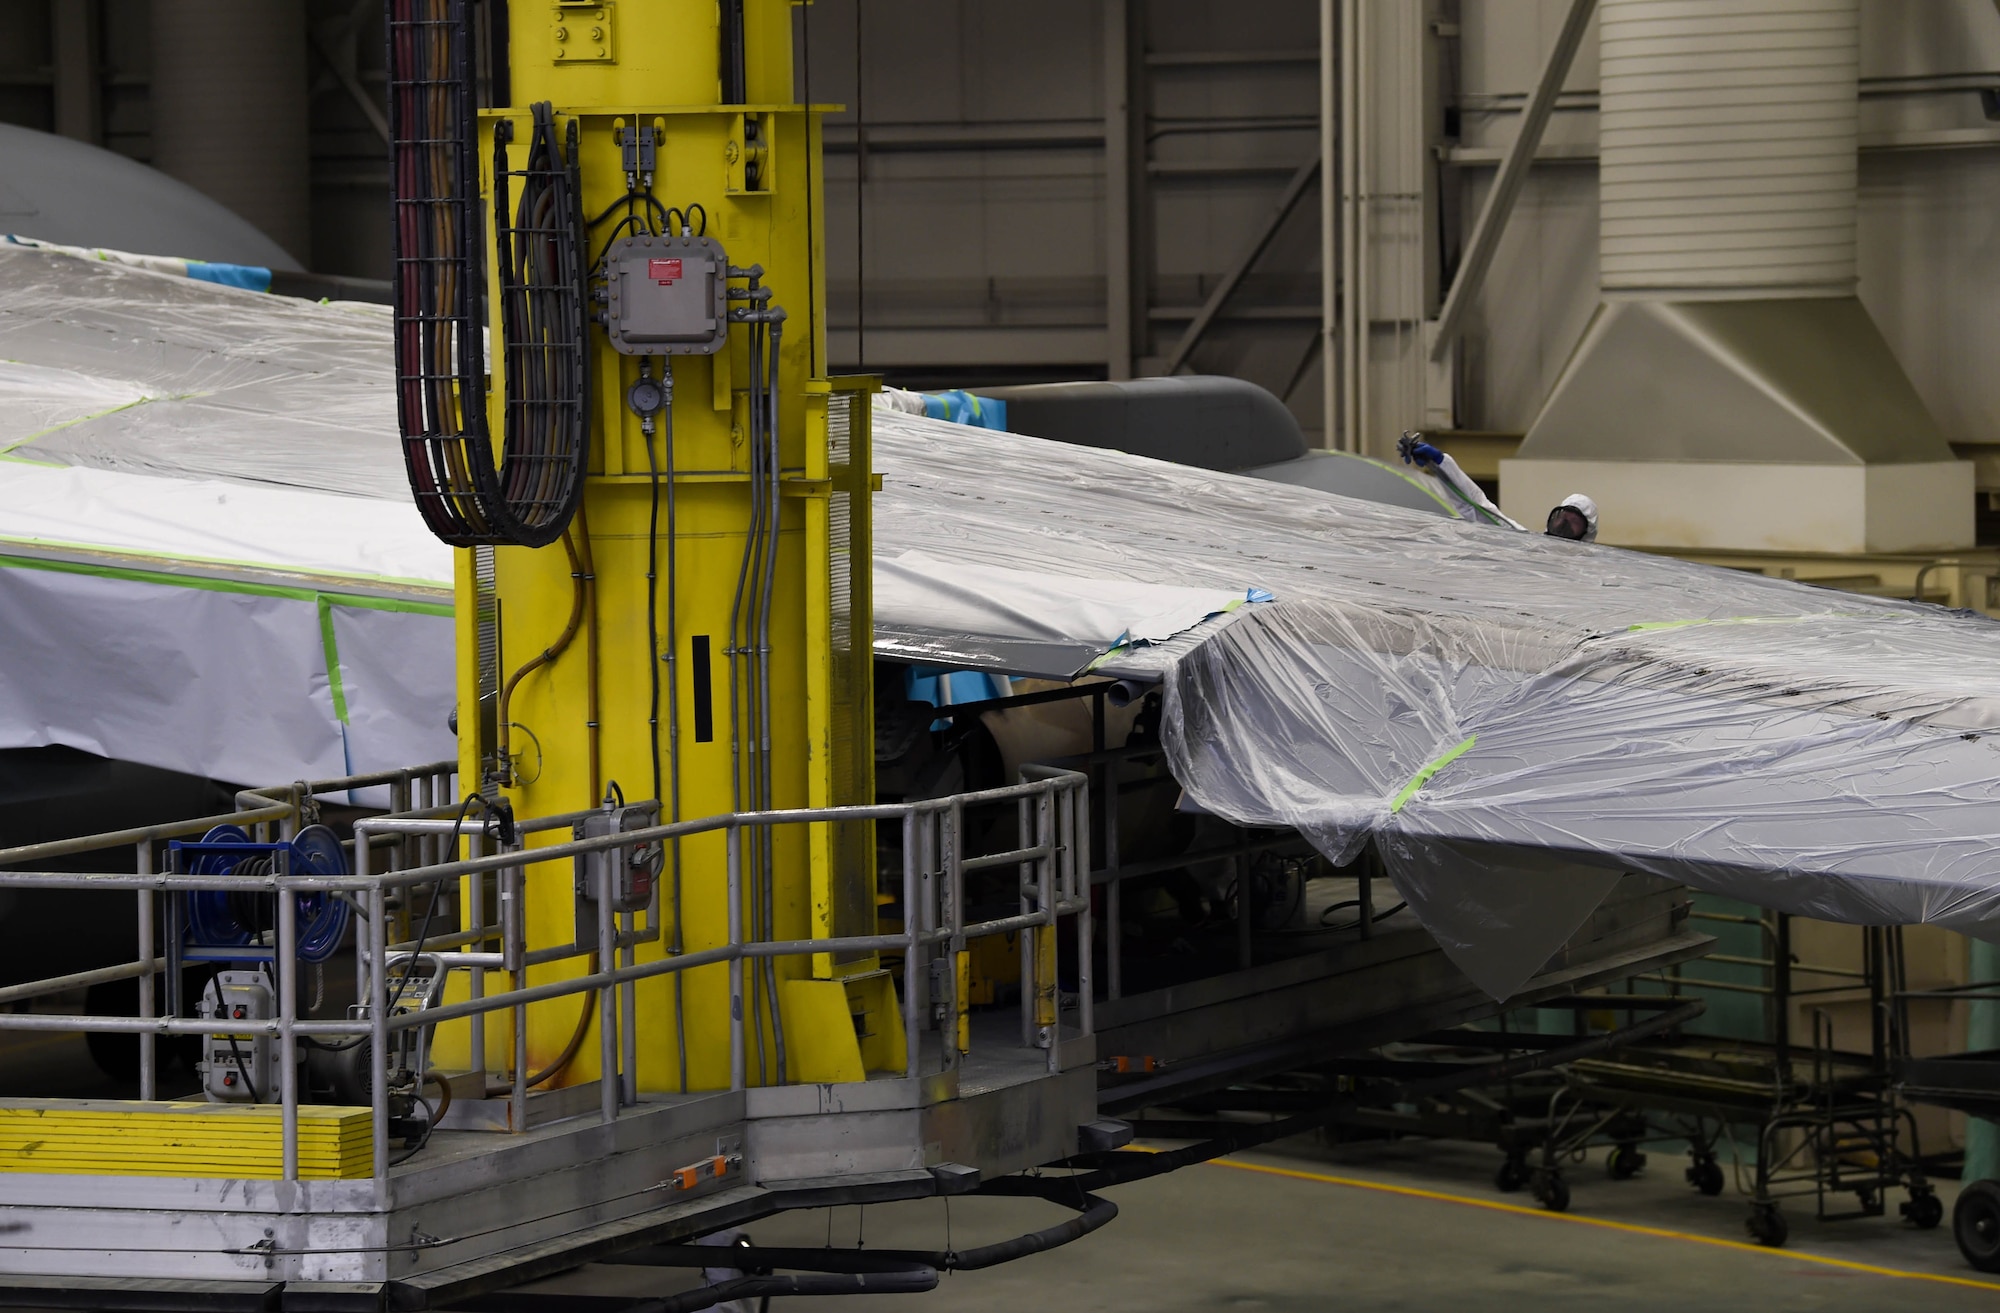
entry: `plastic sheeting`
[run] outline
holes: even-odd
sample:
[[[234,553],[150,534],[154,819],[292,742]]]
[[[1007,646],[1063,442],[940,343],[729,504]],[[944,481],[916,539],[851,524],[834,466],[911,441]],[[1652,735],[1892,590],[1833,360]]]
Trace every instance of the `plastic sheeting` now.
[[[429,533],[407,498],[392,503],[275,486],[249,486],[217,478],[173,478],[83,467],[67,468],[5,461],[0,469],[0,541],[113,550],[122,554],[233,565],[376,582],[408,581],[433,588],[451,588],[452,551]]]
[[[128,265],[172,276],[194,278],[202,281],[259,292],[269,291],[273,282],[272,269],[262,266],[194,260],[177,257],[139,254],[118,250],[72,246],[8,233],[0,241],[74,256]]]
[[[1094,657],[1124,645],[1157,643],[1194,628],[1208,618],[1264,598],[1243,587],[1228,589],[1151,584],[1120,578],[1091,578],[1048,568],[1025,570],[967,561],[942,561],[916,549],[892,557],[878,552],[874,576],[874,602],[878,619],[890,624],[918,621],[941,630],[1077,646]]]
[[[245,784],[334,777],[451,757],[456,749],[448,727],[454,632],[448,603],[420,606],[358,596],[75,568],[72,564],[0,558],[0,747],[59,744],[110,757]]]
[[[0,244],[0,399],[38,395],[37,404],[0,406],[0,455],[44,462],[278,485],[407,502],[409,498],[398,447],[388,308],[342,304],[326,306],[22,246]]]
[[[1138,458],[877,412],[875,446],[886,483],[875,510],[880,554],[917,549],[941,561],[1184,587],[1265,587],[1277,601],[1243,609],[1170,646],[1163,732],[1172,770],[1197,805],[1244,825],[1294,825],[1337,862],[1375,835],[1395,886],[1468,975],[1496,998],[1512,993],[1584,920],[1623,871],[1647,872],[1790,912],[1862,924],[1930,922],[2000,939],[2000,626],[1988,619],[1462,522]]]
[[[409,499],[396,446],[387,314],[302,303],[60,253],[0,244],[0,748],[62,744],[116,758],[245,784],[329,777],[452,757],[451,552],[427,533]]]
[[[951,651],[1094,653],[1118,619],[988,614],[958,636],[941,627],[953,582],[1010,571],[1083,596],[1271,592],[1275,602],[1236,609],[1098,668],[1150,671],[1166,680],[1165,742],[1173,770],[1196,804],[1243,824],[1296,826],[1337,861],[1376,836],[1397,889],[1475,982],[1500,997],[1540,966],[1625,871],[1648,872],[1785,910],[1849,922],[1933,922],[2000,938],[2000,629],[1988,620],[1481,526],[1304,489],[876,410],[878,563],[919,554],[935,587],[882,590],[878,652],[948,665]],[[47,562],[0,570],[0,741],[68,742],[140,761],[159,760],[127,745],[175,743],[191,770],[237,779],[289,778],[392,753],[403,763],[449,753],[450,624],[439,616],[346,605],[324,581],[290,594],[49,569]],[[308,491],[367,516],[368,497],[415,526],[396,447],[387,316],[307,305],[38,252],[0,248],[0,360],[0,389],[34,367],[154,398],[106,415],[53,387],[14,457],[161,476],[161,536],[232,516],[215,506],[195,514],[199,481]],[[283,533],[211,553],[274,562]],[[320,568],[426,572],[388,558],[317,560]],[[295,765],[253,754],[292,744]],[[0,480],[30,467],[0,460]]]

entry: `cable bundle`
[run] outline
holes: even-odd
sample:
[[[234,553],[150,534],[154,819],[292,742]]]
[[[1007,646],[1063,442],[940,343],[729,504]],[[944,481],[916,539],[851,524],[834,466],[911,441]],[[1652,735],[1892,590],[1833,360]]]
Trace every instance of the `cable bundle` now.
[[[429,528],[446,543],[544,545],[561,536],[581,497],[588,444],[588,380],[574,123],[560,144],[549,105],[535,105],[526,166],[516,173],[507,168],[508,122],[495,130],[495,233],[500,282],[496,337],[506,391],[501,458],[496,464],[485,409],[485,361],[479,298],[483,280],[478,218],[470,32],[464,0],[390,0],[389,25],[398,413],[411,489]],[[521,196],[509,222],[508,188],[517,179]]]

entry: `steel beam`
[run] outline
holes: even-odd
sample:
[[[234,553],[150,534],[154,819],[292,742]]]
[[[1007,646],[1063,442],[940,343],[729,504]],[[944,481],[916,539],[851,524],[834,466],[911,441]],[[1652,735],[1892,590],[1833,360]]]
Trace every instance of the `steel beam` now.
[[[1504,159],[1468,241],[1461,263],[1441,310],[1429,357],[1434,361],[1444,360],[1461,329],[1470,305],[1480,291],[1559,94],[1595,7],[1595,0],[1574,0],[1525,112],[1517,134]]]
[[[309,46],[327,66],[348,96],[387,146],[391,141],[391,132],[384,107],[373,98],[359,78],[351,43],[345,61],[337,55],[316,26],[308,25]]]
[[[55,131],[60,135],[98,145],[103,145],[102,85],[99,52],[100,13],[98,0],[54,0],[50,7]]]
[[[1314,183],[1321,170],[1321,159],[1317,155],[1295,170],[1273,210],[1255,236],[1249,247],[1211,292],[1181,336],[1169,358],[1164,373],[1170,375],[1179,371],[1229,298],[1262,255],[1306,192]]]
[[[1336,183],[1337,173],[1338,0],[1320,0],[1319,41],[1320,196],[1321,320],[1318,344],[1322,367],[1322,448],[1334,449],[1338,427],[1339,383],[1338,359],[1339,215]],[[1304,376],[1312,357],[1310,347],[1291,377],[1283,397],[1287,401]]]
[[[1133,365],[1131,141],[1129,93],[1130,33],[1127,0],[1105,0],[1104,55],[1104,167],[1106,210],[1106,371],[1111,380],[1130,379]]]

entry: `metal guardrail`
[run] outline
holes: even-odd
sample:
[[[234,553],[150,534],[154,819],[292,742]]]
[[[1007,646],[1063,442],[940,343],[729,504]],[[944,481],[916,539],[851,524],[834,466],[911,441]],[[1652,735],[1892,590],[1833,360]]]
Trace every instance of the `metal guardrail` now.
[[[251,828],[252,837],[263,838],[275,824],[281,837],[290,838],[319,796],[384,785],[390,789],[392,810],[409,811],[412,805],[448,808],[455,762],[441,761],[422,765],[238,792],[238,811],[0,849],[0,866],[13,866],[130,846],[135,849],[135,871],[143,878],[154,874],[154,844],[199,836],[225,823]],[[137,887],[137,960],[128,964],[19,984],[3,991],[8,1004],[129,978],[139,980],[139,1021],[144,1022],[156,1016],[155,974],[166,966],[164,959],[154,959],[156,932],[154,886],[150,882]],[[140,1028],[140,1099],[150,1101],[157,1097],[156,1037],[163,1031]],[[26,887],[55,888],[116,888],[108,885],[55,885],[45,883]]]
[[[242,793],[242,812],[0,851],[0,863],[137,845],[135,874],[0,871],[0,887],[137,892],[140,908],[139,959],[129,964],[16,985],[11,996],[28,999],[107,979],[141,979],[139,1017],[0,1013],[0,1030],[133,1033],[141,1037],[141,1099],[156,1098],[155,1040],[162,1035],[260,1034],[277,1040],[284,1179],[298,1179],[299,1040],[366,1036],[377,1057],[391,1052],[390,1036],[463,1018],[473,1020],[472,1067],[485,1071],[484,1016],[501,1010],[515,1013],[511,1126],[526,1127],[527,1069],[525,1009],[532,1004],[599,990],[601,1117],[608,1122],[637,1099],[633,1039],[639,1023],[636,982],[722,963],[729,967],[731,1090],[747,1087],[744,963],[757,959],[880,951],[904,953],[905,1078],[921,1075],[922,1035],[935,1003],[952,1028],[940,1027],[942,1070],[955,1070],[971,1049],[964,972],[969,942],[994,935],[1021,934],[1023,1044],[1044,1049],[1051,1074],[1062,1069],[1056,937],[1061,918],[1071,918],[1076,938],[1078,1034],[1093,1034],[1088,780],[1076,772],[1040,768],[1018,785],[902,804],[735,813],[526,849],[525,836],[571,826],[589,811],[518,822],[513,847],[484,854],[488,822],[423,814],[456,809],[439,801],[452,769],[447,764]],[[572,858],[718,832],[725,836],[728,937],[725,945],[636,962],[636,913],[614,914],[611,898],[600,896],[597,940],[529,951],[524,916],[508,913],[490,925],[473,879],[464,929],[424,943],[471,970],[472,998],[391,1016],[389,965],[419,945],[390,941],[389,899],[397,892],[492,873],[502,882],[503,906],[522,907],[531,871],[557,863],[561,881],[573,881]],[[266,1021],[155,1017],[151,985],[167,960],[154,955],[154,901],[159,895],[217,889],[266,891],[281,896],[328,890],[358,907],[357,981],[369,1015],[354,1020],[312,1020],[297,1016],[300,978],[294,897],[278,896],[274,944],[276,1017]],[[903,826],[903,929],[889,934],[777,940],[745,938],[743,835],[753,829],[854,821],[898,822]],[[415,809],[356,822],[353,875],[187,874],[154,870],[152,844],[204,833],[218,824],[273,825],[289,836],[313,795],[382,784]],[[965,920],[964,873],[1010,865],[1021,870],[1018,914],[971,923]],[[1017,809],[1022,843],[1012,850],[966,855],[967,811],[1010,803]],[[373,1176],[379,1191],[388,1179],[388,1066],[372,1062]],[[598,969],[563,980],[528,986],[528,966],[596,955]],[[508,971],[509,989],[483,994],[487,969]],[[500,952],[443,953],[448,944],[484,945],[498,939]],[[373,851],[389,839],[391,870],[371,871]],[[475,850],[468,857],[435,861],[461,838]],[[402,866],[398,859],[413,842],[428,861]],[[936,974],[940,996],[932,999],[932,962],[951,967]]]

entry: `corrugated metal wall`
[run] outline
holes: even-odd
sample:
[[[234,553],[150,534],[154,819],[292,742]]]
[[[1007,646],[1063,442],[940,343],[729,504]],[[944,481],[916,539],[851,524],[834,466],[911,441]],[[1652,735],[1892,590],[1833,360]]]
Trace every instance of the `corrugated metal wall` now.
[[[1603,0],[1600,16],[1600,283],[1606,296],[1851,295],[1856,275],[1858,0]]]
[[[1990,364],[2000,343],[2000,235],[2000,124],[1984,117],[1978,87],[2000,87],[2000,13],[1990,0],[1860,0],[1856,289],[1947,436],[1956,444],[2000,441],[2000,372]],[[1520,432],[1531,422],[1598,302],[1599,41],[1586,38],[1469,328],[1461,374],[1459,421],[1466,427]],[[1569,0],[1463,0],[1459,47],[1461,132],[1441,153],[1466,176],[1463,221],[1476,213]]]

